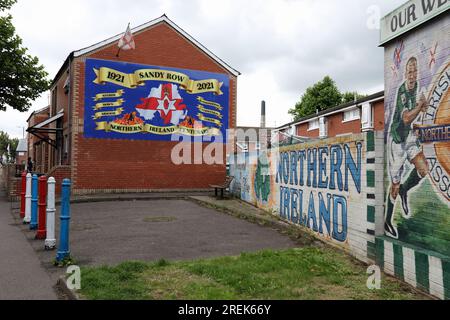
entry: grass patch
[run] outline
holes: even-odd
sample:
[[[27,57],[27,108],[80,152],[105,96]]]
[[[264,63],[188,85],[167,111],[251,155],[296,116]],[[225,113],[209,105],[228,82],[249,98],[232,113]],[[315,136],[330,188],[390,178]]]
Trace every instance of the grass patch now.
[[[367,276],[365,267],[340,252],[327,248],[302,248],[276,251],[269,250],[256,253],[244,253],[236,257],[226,257],[186,262],[170,262],[163,260],[153,263],[128,262],[112,267],[82,268],[82,286],[81,295],[89,299],[178,299],[201,300],[261,299],[302,300],[316,299],[320,300],[337,299],[341,300],[352,299],[374,300],[385,299],[425,299],[407,286],[391,278],[383,277],[381,290],[370,291],[366,286]]]

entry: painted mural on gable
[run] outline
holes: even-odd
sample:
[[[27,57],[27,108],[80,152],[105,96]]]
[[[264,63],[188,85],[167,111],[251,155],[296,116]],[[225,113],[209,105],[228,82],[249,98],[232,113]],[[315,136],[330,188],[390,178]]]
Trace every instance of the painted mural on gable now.
[[[229,77],[224,74],[156,66],[152,66],[105,60],[87,59],[85,71],[85,94],[84,135],[88,138],[103,138],[171,141],[173,135],[196,136],[204,136],[208,137],[221,135],[225,143],[228,124],[229,96]]]
[[[386,171],[385,235],[424,248],[448,255],[450,254],[450,97],[449,89],[450,79],[450,15],[435,21],[425,30],[419,30],[386,47],[385,55],[385,113]]]

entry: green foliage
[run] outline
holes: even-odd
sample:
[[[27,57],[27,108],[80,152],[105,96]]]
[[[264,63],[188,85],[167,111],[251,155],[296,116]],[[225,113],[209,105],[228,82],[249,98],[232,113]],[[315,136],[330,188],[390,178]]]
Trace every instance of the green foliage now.
[[[4,164],[3,163],[4,157],[6,161],[6,163],[13,163],[15,159],[15,155],[19,139],[15,138],[10,138],[8,134],[6,132],[0,131],[0,163]],[[8,151],[8,145],[9,147],[9,154]]]
[[[12,6],[14,4],[18,1],[16,0],[0,0],[0,12],[6,10],[10,9]]]
[[[346,92],[342,94],[342,103],[348,103],[353,102],[356,100],[358,100],[366,97],[368,95],[363,95],[356,92]]]
[[[77,264],[76,260],[69,256],[67,257],[66,257],[62,260],[61,261],[57,261],[56,258],[53,262],[53,265],[62,268],[60,267],[64,267]]]
[[[48,74],[40,64],[38,58],[27,54],[27,48],[23,47],[21,38],[15,34],[15,29],[12,23],[12,15],[0,16],[0,110],[6,110],[7,106],[22,112],[28,111],[32,101],[39,97],[39,95],[49,89],[50,83],[46,78]],[[14,0],[0,0],[0,12],[9,9],[16,1]]]
[[[342,94],[337,87],[333,79],[326,75],[323,80],[315,84],[307,89],[305,94],[301,98],[301,100],[297,103],[293,109],[289,110],[289,114],[294,115],[294,121],[297,121],[302,118],[313,114],[317,112],[320,112],[347,102],[354,101],[354,99],[356,94],[357,99],[364,97],[356,92],[347,92]]]

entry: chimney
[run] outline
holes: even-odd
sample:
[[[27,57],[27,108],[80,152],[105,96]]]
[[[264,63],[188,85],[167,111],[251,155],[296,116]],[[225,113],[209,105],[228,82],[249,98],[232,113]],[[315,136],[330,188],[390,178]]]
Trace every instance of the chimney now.
[[[265,101],[262,101],[261,104],[261,122],[260,126],[261,128],[265,128],[266,126],[266,108]]]

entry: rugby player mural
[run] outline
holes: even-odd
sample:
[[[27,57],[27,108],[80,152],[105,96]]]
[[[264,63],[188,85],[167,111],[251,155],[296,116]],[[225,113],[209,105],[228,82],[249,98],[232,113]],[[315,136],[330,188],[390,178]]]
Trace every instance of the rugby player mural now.
[[[229,80],[227,75],[207,72],[102,60],[92,59],[86,59],[85,123],[84,137],[91,138],[133,139],[142,140],[159,140],[170,141],[173,134],[189,136],[213,136],[222,135],[224,143],[226,139],[226,130],[228,126],[229,94]]]
[[[405,40],[401,40],[386,50],[386,98],[385,102],[386,120],[386,171],[387,177],[384,230],[387,236],[443,253],[448,254],[450,229],[449,221],[450,207],[450,98],[448,89],[450,85],[450,40],[448,36],[449,19],[443,19],[434,26],[434,36],[422,37],[418,34]]]

